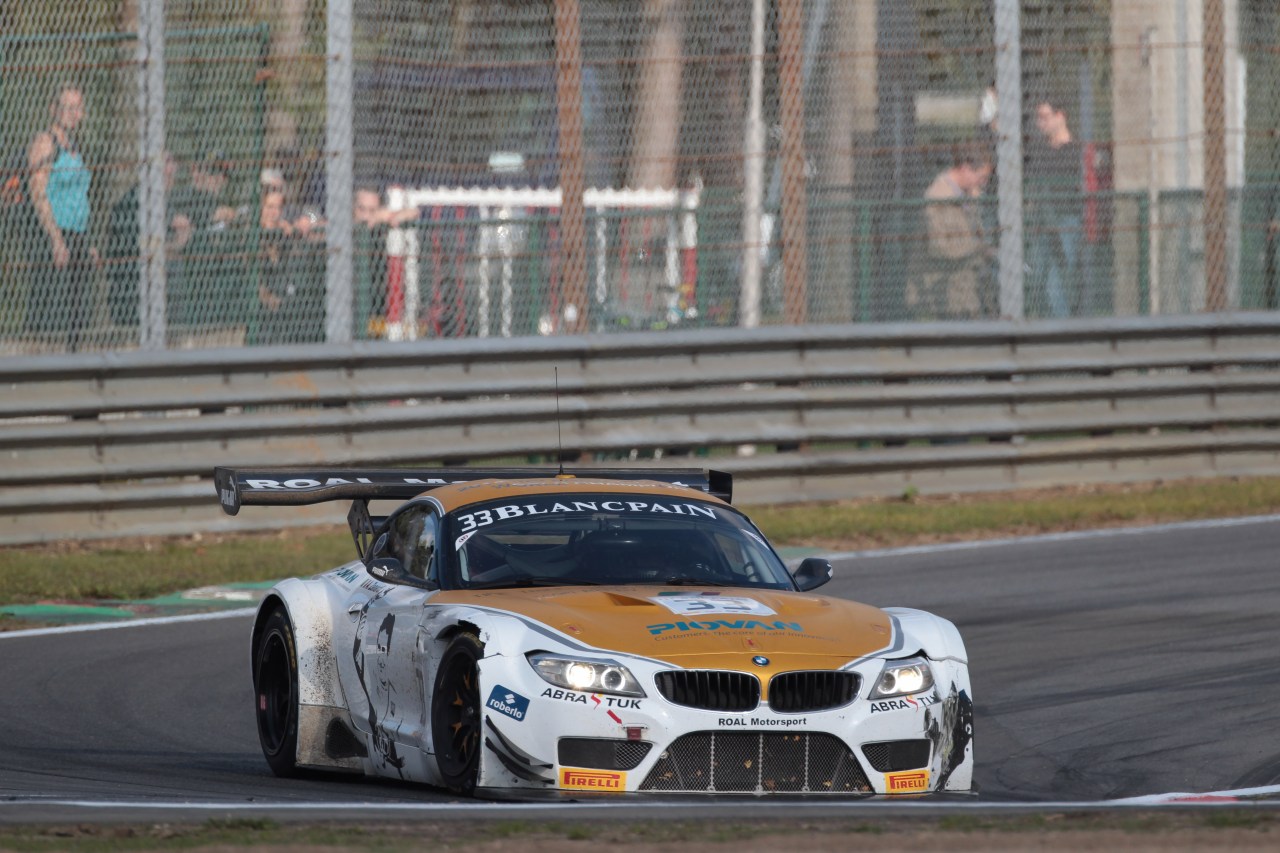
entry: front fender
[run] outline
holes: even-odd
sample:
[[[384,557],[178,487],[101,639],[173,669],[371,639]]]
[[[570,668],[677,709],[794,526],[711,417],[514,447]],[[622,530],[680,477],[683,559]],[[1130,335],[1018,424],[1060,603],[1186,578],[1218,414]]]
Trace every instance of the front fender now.
[[[918,648],[931,661],[936,685],[934,694],[938,702],[926,709],[926,734],[933,744],[933,762],[931,771],[938,790],[972,792],[973,756],[973,697],[968,668],[967,652],[958,630],[952,622],[934,614],[908,608],[884,608],[897,619],[904,634],[904,654],[913,654]]]

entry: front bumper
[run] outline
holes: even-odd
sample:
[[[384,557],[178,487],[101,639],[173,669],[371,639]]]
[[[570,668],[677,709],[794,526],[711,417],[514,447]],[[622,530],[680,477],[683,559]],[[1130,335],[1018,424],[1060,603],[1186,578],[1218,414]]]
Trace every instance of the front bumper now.
[[[652,676],[663,667],[643,662],[626,661],[648,694],[645,698],[618,697],[567,690],[545,683],[522,658],[495,655],[480,662],[485,737],[479,788],[521,796],[542,792],[570,795],[660,794],[844,796],[905,795],[970,791],[972,774],[972,714],[966,668],[952,662],[934,663],[935,688],[889,705],[864,698],[880,669],[880,660],[865,663],[857,698],[842,707],[814,712],[777,713],[764,703],[752,710],[731,712],[693,708],[672,703],[659,694]]]

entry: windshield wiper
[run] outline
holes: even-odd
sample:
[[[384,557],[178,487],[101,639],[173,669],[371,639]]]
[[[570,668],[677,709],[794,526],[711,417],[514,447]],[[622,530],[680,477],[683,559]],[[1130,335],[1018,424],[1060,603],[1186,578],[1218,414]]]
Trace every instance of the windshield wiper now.
[[[672,577],[661,581],[656,581],[650,582],[656,584],[678,586],[686,585],[693,586],[702,586],[723,587],[731,585],[722,582],[712,581],[686,577]]]
[[[516,588],[567,586],[584,585],[582,586],[601,585],[598,581],[564,578],[540,577],[518,577],[499,580],[486,583],[471,583],[465,588],[474,590],[483,589]]]

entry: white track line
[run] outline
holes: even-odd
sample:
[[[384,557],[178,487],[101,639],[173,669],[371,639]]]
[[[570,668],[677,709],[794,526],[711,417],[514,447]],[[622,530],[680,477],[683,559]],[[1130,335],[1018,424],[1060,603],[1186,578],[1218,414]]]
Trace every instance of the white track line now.
[[[231,610],[161,617],[153,617],[110,622],[93,623],[19,630],[0,633],[0,640],[107,630],[233,618],[252,616],[256,612],[256,608],[238,608]]]
[[[1014,545],[1097,539],[1115,536],[1124,536],[1187,530],[1199,530],[1225,528],[1256,524],[1280,522],[1280,514],[1178,522],[1136,527],[1118,527],[1031,535],[1027,536],[954,542],[822,554],[829,559],[861,559],[937,553]]]
[[[253,802],[137,801],[30,798],[0,799],[0,809],[43,806],[56,806],[88,809],[229,811],[358,812],[406,812],[430,814],[466,809],[467,813],[554,811],[569,808],[576,810],[608,810],[622,808],[641,810],[706,809],[709,804],[695,799],[686,802],[635,800],[624,798],[608,802],[476,802],[464,803],[308,802],[287,801],[274,803],[260,800]],[[1082,801],[1010,802],[973,800],[894,800],[882,798],[863,800],[767,800],[718,801],[713,805],[730,807],[748,805],[753,809],[818,809],[847,804],[852,808],[884,808],[1032,811],[1147,808],[1164,806],[1191,807],[1212,807],[1242,803],[1280,807],[1280,800],[1259,800],[1254,798],[1280,795],[1280,785],[1217,792],[1156,794],[1112,800]]]
[[[1270,785],[1257,787],[1201,793],[1172,793],[1148,795],[1118,799],[1110,802],[1122,805],[1134,805],[1195,804],[1199,801],[1212,800],[1228,801],[1280,795],[1280,785]]]

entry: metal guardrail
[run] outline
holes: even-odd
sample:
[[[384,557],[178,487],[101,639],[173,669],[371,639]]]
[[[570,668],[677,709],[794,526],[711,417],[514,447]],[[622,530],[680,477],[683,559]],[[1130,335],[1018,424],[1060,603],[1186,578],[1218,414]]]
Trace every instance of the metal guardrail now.
[[[1053,484],[1280,472],[1280,314],[1232,314],[1174,318],[992,323],[780,327],[552,338],[474,339],[155,353],[123,352],[0,359],[0,532],[0,544],[272,527],[341,519],[334,507],[258,511],[227,519],[218,508],[210,478],[213,465],[381,465],[555,459],[559,431],[565,448],[593,466],[686,456],[734,473],[736,500],[746,504],[893,494],[992,490]]]

